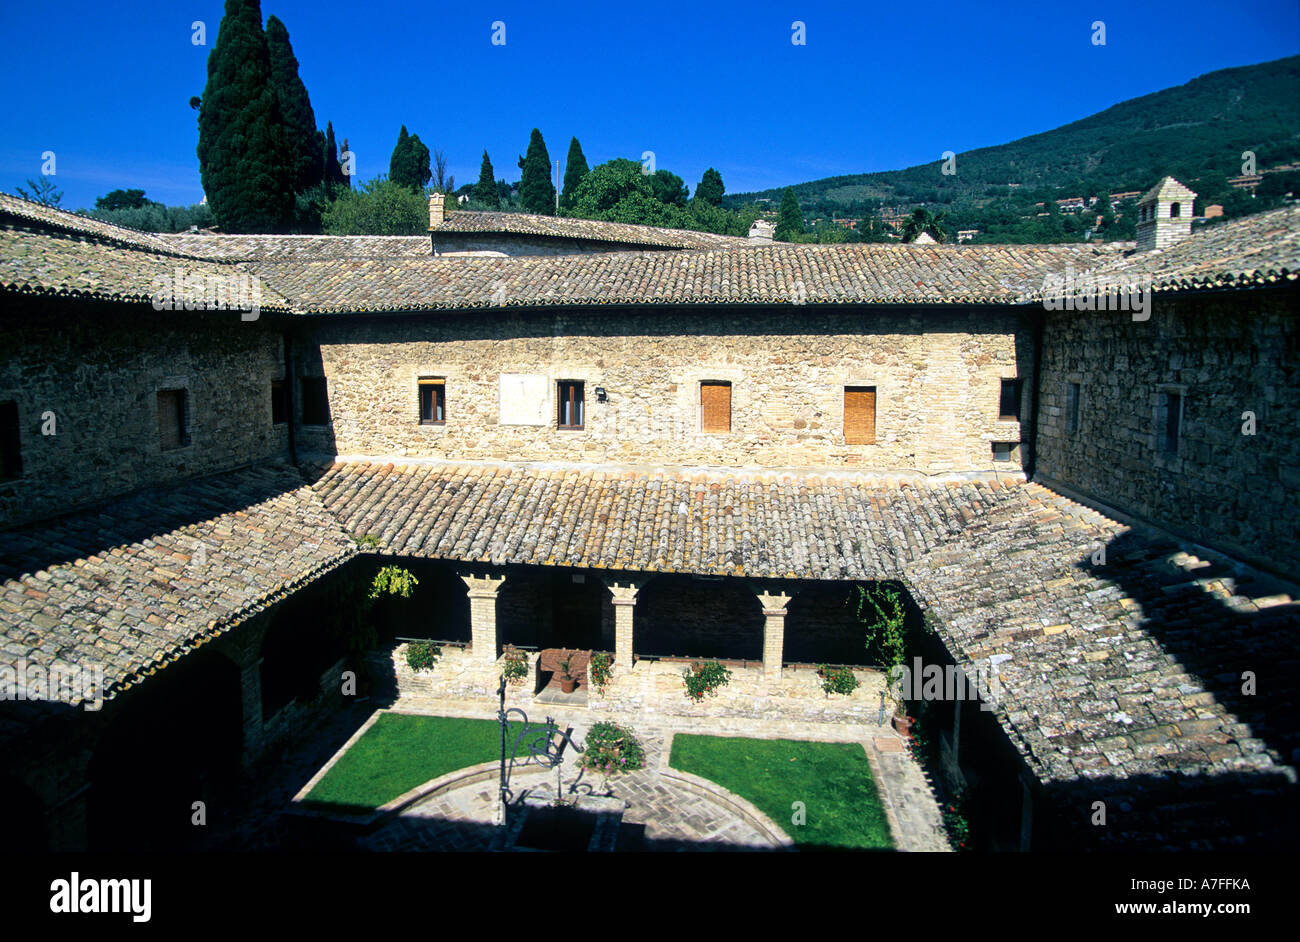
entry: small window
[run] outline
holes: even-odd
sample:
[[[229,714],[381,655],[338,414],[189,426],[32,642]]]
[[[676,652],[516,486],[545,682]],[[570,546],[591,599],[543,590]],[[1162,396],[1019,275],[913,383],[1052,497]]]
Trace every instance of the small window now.
[[[1073,435],[1079,431],[1080,423],[1080,403],[1081,387],[1079,383],[1069,381],[1066,386],[1066,433]]]
[[[1161,394],[1161,401],[1157,411],[1157,424],[1158,446],[1161,453],[1168,455],[1177,455],[1179,447],[1182,412],[1182,396],[1179,392],[1166,391]]]
[[[731,383],[722,381],[704,381],[700,387],[701,431],[708,433],[726,433],[731,431]]]
[[[445,424],[446,419],[445,378],[422,377],[418,379],[419,397],[419,420],[421,425]]]
[[[564,429],[582,429],[584,422],[584,383],[580,381],[559,381],[557,385],[558,411],[558,427]]]
[[[22,472],[21,449],[21,441],[18,409],[15,401],[0,402],[0,479],[12,479],[20,477]]]
[[[271,408],[273,425],[285,424],[288,420],[288,407],[287,388],[284,380],[272,380],[271,385]]]
[[[1014,462],[1019,460],[1019,442],[993,442],[992,447],[993,462],[997,463],[1004,462]]]
[[[999,419],[1009,421],[1019,421],[1021,413],[1021,397],[1023,380],[1018,379],[1002,379],[999,409]]]
[[[157,393],[158,421],[160,446],[162,450],[175,449],[189,444],[186,419],[187,397],[184,388],[183,389],[161,390]]]
[[[1180,203],[1176,202],[1171,204],[1170,211],[1170,218],[1176,218],[1180,217],[1181,211]]]
[[[329,424],[330,414],[326,379],[322,377],[303,377],[301,381],[302,401],[302,420],[305,425],[325,426]]]
[[[844,435],[847,444],[875,444],[876,420],[876,387],[845,387],[844,398]]]

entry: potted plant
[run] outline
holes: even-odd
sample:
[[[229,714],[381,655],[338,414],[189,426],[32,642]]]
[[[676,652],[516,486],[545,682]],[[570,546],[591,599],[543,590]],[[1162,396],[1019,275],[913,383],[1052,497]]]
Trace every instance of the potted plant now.
[[[906,701],[897,696],[894,700],[895,710],[892,719],[892,724],[895,730],[905,737],[911,737],[911,729],[916,720],[907,713]]]
[[[567,694],[575,691],[578,681],[573,663],[577,652],[565,650],[561,653],[558,663],[560,675],[562,692]]]

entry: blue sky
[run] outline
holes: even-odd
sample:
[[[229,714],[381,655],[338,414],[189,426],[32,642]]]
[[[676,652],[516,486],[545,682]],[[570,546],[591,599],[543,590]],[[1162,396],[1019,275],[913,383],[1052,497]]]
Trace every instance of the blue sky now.
[[[485,147],[500,178],[518,180],[517,162],[535,125],[543,131],[552,159],[564,159],[570,137],[577,134],[590,164],[654,151],[657,166],[680,174],[692,189],[708,165],[719,169],[730,193],[836,175],[899,168],[1042,131],[1219,68],[1257,63],[1300,52],[1300,6],[1295,0],[1156,3],[1097,2],[837,4],[792,0],[711,7],[698,3],[426,3],[263,0],[262,12],[285,21],[320,127],[331,119],[339,136],[349,138],[363,180],[385,171],[401,124],[447,154],[458,184],[475,181]],[[54,151],[64,208],[82,207],[113,188],[137,187],[168,204],[197,202],[202,196],[195,150],[198,126],[188,98],[201,94],[224,5],[220,0],[105,2],[0,2],[4,107],[0,111],[0,188],[8,192],[40,173],[43,151]],[[192,44],[191,22],[207,24],[207,47]],[[506,23],[506,45],[491,44],[493,20]],[[1092,45],[1091,23],[1105,22],[1106,46]],[[806,46],[791,44],[793,21],[806,24]]]

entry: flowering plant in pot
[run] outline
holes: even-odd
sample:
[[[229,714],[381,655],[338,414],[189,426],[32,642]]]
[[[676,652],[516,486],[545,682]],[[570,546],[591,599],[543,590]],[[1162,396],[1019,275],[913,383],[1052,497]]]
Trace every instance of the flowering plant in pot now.
[[[558,661],[562,693],[571,693],[575,691],[578,683],[577,668],[573,665],[578,651],[561,650]]]

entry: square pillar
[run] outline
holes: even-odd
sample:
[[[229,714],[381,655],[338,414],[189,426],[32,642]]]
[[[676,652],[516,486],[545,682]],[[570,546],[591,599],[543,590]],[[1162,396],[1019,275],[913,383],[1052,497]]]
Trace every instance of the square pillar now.
[[[611,592],[615,623],[615,672],[624,673],[632,668],[634,658],[633,647],[633,628],[636,597],[644,582],[640,580],[628,580],[611,580],[607,584]]]
[[[782,669],[786,608],[792,596],[783,592],[760,591],[754,589],[761,604],[764,618],[763,669],[764,680],[780,680],[782,676]]]
[[[499,590],[506,578],[504,574],[494,575],[462,574],[461,578],[467,585],[470,604],[471,630],[471,654],[474,660],[494,664],[498,657],[497,611],[496,605]]]

